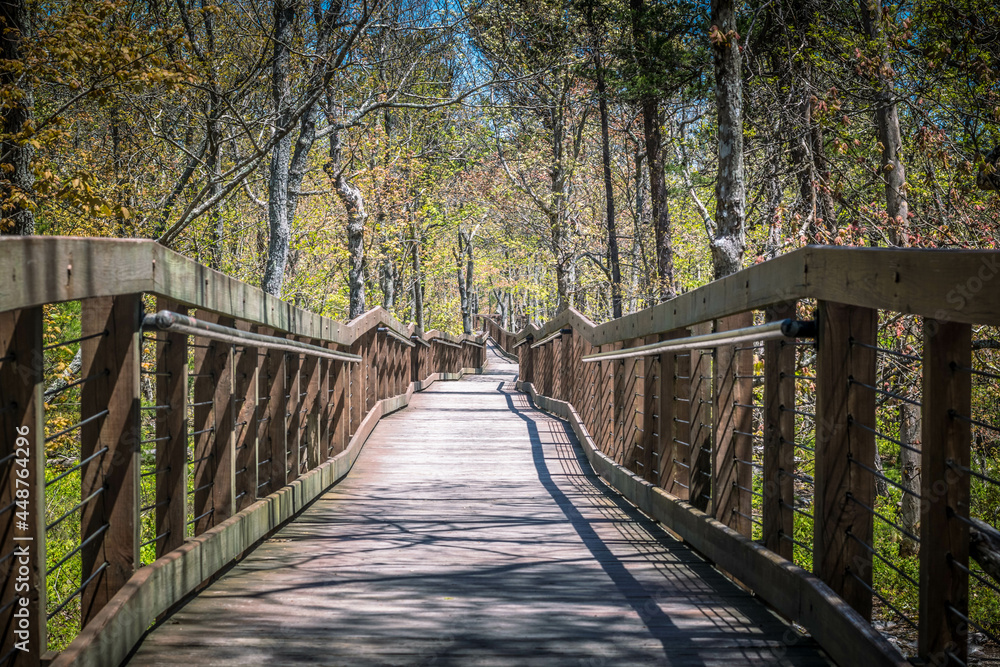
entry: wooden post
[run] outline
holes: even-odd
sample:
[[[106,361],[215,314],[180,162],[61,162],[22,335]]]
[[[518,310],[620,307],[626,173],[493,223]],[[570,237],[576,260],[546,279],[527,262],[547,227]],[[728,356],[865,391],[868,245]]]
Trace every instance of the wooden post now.
[[[349,379],[349,364],[341,361],[331,361],[330,378],[330,399],[329,403],[330,439],[327,451],[327,456],[332,457],[344,450],[347,444],[349,412],[347,386]],[[332,349],[337,348],[333,344],[327,345]]]
[[[556,376],[555,361],[555,341],[551,341],[540,348],[544,355],[544,395],[549,396],[553,396],[555,389]]]
[[[22,641],[27,651],[17,650],[8,664],[16,666],[37,666],[46,648],[45,522],[44,381],[42,307],[0,313],[0,457],[0,505],[13,508],[0,515],[0,534],[2,538],[2,602],[17,601],[0,613],[0,648],[5,654]],[[19,591],[15,587],[27,580],[27,591]],[[23,619],[28,627],[20,626]]]
[[[645,480],[656,485],[660,484],[659,447],[660,449],[659,428],[660,388],[661,376],[659,355],[643,358],[643,381],[637,385],[642,393],[642,399],[638,404],[643,413],[641,421],[642,423],[639,442],[642,448],[642,475]],[[659,335],[650,335],[643,340],[644,344],[659,342]]]
[[[377,378],[377,383],[376,400],[381,400],[386,398],[390,395],[389,390],[390,385],[389,383],[392,372],[392,358],[391,354],[392,348],[391,338],[387,332],[375,334],[374,366],[377,370],[376,374]]]
[[[188,335],[169,331],[158,331],[157,336],[156,387],[156,405],[170,405],[156,420],[156,509],[155,528],[157,536],[162,536],[156,543],[156,556],[160,557],[184,544],[186,531],[187,481],[188,477],[187,454],[188,354]],[[157,298],[157,309],[173,311],[183,315],[187,314],[187,309],[167,299]]]
[[[794,536],[794,488],[792,475],[795,469],[794,455],[795,421],[793,411],[795,404],[795,346],[783,340],[765,341],[764,352],[763,474],[762,534],[765,547],[789,560],[793,558],[793,543],[788,539]],[[772,322],[795,317],[797,304],[793,302],[770,307],[766,312],[767,321]]]
[[[594,437],[601,451],[609,457],[614,458],[615,436],[617,432],[615,417],[615,380],[617,369],[620,365],[618,360],[599,361],[600,375],[598,382],[598,432]],[[600,352],[607,352],[621,349],[621,343],[612,343],[600,346]]]
[[[193,414],[194,464],[194,534],[199,535],[231,516],[234,505],[234,475],[235,471],[233,389],[233,350],[231,344],[195,337],[194,364],[195,373]],[[229,327],[233,325],[232,319],[218,316],[207,311],[197,311],[195,318]]]
[[[88,422],[81,427],[81,461],[107,447],[106,452],[81,468],[81,498],[85,499],[98,492],[101,496],[83,505],[81,520],[81,540],[90,540],[82,550],[81,582],[94,577],[81,593],[81,622],[85,626],[129,580],[139,561],[139,455],[141,438],[139,389],[141,297],[137,294],[86,299],[81,302],[82,336],[107,333],[81,342],[81,378],[93,377],[81,393],[81,419]]]
[[[689,500],[694,507],[707,512],[716,491],[712,487],[712,430],[714,407],[712,403],[712,354],[706,350],[692,350],[685,359],[688,367],[689,411],[689,424],[678,424],[688,429],[686,442],[690,443],[691,459],[689,473]],[[701,323],[690,328],[690,335],[694,336],[710,333],[712,328],[711,323]],[[682,358],[678,355],[679,367]]]
[[[346,381],[346,391],[348,414],[347,442],[355,434],[365,414],[364,407],[364,379],[366,371],[366,361],[364,357],[364,349],[363,340],[360,336],[351,346],[350,353],[362,356],[360,360],[348,366],[348,375]]]
[[[423,347],[420,343],[416,343],[414,347],[410,349],[409,357],[410,361],[409,365],[410,369],[409,376],[411,382],[416,382],[423,378],[420,377],[420,352]]]
[[[287,457],[286,464],[287,475],[286,483],[290,483],[299,477],[301,470],[301,449],[303,416],[301,410],[303,388],[302,375],[303,354],[296,352],[287,352],[285,356],[287,383],[287,388],[285,396],[286,404],[284,414],[287,421],[286,434]],[[288,335],[290,339],[295,337]]]
[[[267,432],[268,454],[265,460],[270,460],[266,468],[268,485],[260,489],[267,492],[259,495],[267,495],[281,489],[287,482],[287,446],[286,414],[287,408],[286,397],[286,353],[280,350],[269,349],[267,353],[268,385],[269,393],[265,417]]]
[[[318,363],[320,368],[316,398],[317,404],[316,413],[318,422],[315,461],[310,460],[310,467],[315,467],[328,458],[333,434],[333,426],[331,416],[331,382],[335,361],[328,359],[320,359]],[[325,346],[322,342],[319,346]]]
[[[531,348],[533,337],[529,336],[526,342],[518,348],[519,353],[519,372],[521,381],[528,383],[534,383],[535,379],[534,371],[535,365],[535,357],[534,352]]]
[[[214,458],[214,470],[212,492],[213,513],[207,517],[210,526],[218,525],[234,514],[236,490],[235,473],[236,469],[235,434],[236,411],[234,397],[235,352],[232,345],[224,343],[217,343],[212,346],[217,350],[216,360],[218,373],[214,402],[215,429],[212,434]],[[221,325],[233,327],[232,318],[220,318]]]
[[[749,350],[736,350],[749,344],[721,345],[716,346],[713,400],[716,418],[714,423],[713,508],[716,519],[747,536],[752,534],[750,518],[752,510],[751,495],[746,489],[752,489],[752,469],[739,461],[750,461],[752,456],[752,443],[747,435],[752,427],[752,409],[748,407],[752,401],[752,381],[747,378],[752,372],[752,356]],[[727,331],[752,325],[752,312],[746,312],[717,320],[716,331]]]
[[[238,512],[254,502],[256,494],[258,460],[258,423],[257,396],[259,395],[258,380],[259,350],[254,347],[244,347],[240,350],[234,373],[234,400],[236,404],[235,443],[234,441],[235,461],[234,512]],[[257,327],[238,322],[238,328],[253,332]]]
[[[635,474],[644,477],[643,462],[644,455],[642,445],[642,403],[644,398],[639,395],[644,382],[644,366],[642,358],[633,357],[624,360],[620,367],[622,371],[621,405],[620,420],[621,432],[620,436],[621,458],[620,463]],[[643,343],[642,339],[631,339],[625,342],[625,348],[637,347]]]
[[[580,404],[577,408],[579,413],[588,432],[597,443],[596,415],[597,405],[597,384],[600,374],[601,363],[580,363],[583,381],[581,389],[583,394]],[[585,339],[581,338],[580,356],[586,356],[594,353],[594,347]]]
[[[376,367],[376,359],[378,346],[376,330],[372,329],[364,334],[364,359],[365,373],[364,386],[365,390],[364,397],[364,406],[362,418],[373,408],[378,399],[377,395],[378,387],[378,371]]]
[[[968,617],[969,526],[962,520],[969,517],[970,477],[966,472],[970,465],[970,424],[962,418],[971,417],[971,376],[967,369],[971,368],[971,325],[933,320],[924,319],[924,342],[921,461],[921,497],[918,654],[930,665],[963,664],[968,661],[968,636],[970,629],[958,614]],[[947,650],[962,662],[956,663],[945,654]]]
[[[869,510],[862,506],[874,507],[874,481],[872,474],[851,461],[871,467],[875,457],[875,393],[857,383],[875,386],[876,358],[874,347],[877,327],[877,314],[875,310],[822,301],[818,305],[818,337],[817,368],[814,557],[815,573],[867,620],[871,618],[872,594],[864,586],[872,586],[872,566],[870,554],[858,541],[871,546],[874,519]]]
[[[322,365],[320,358],[310,355],[304,355],[302,361],[301,384],[301,402],[298,412],[300,416],[300,458],[298,462],[300,474],[317,466],[319,462],[320,436],[320,389],[321,385]]]
[[[691,442],[690,375],[690,353],[685,353],[681,356],[668,351],[657,356],[657,420],[656,457],[659,471],[656,483],[668,492],[681,499],[689,499],[691,485],[690,476],[693,457]],[[656,336],[660,340],[668,340],[688,336],[688,331],[683,329]]]
[[[570,328],[569,333],[563,333],[559,340],[559,356],[558,363],[559,385],[559,399],[566,402],[572,402],[572,393],[574,388],[572,380],[571,365],[573,344],[575,336]]]
[[[216,356],[218,349],[212,340],[194,337],[192,341],[193,352],[192,429],[191,427],[193,494],[191,517],[193,524],[193,533],[196,537],[211,526],[213,476],[215,471],[213,432],[216,425],[213,415],[213,403],[215,399],[216,375],[218,371]],[[205,321],[216,322],[217,318],[214,313],[195,311],[194,317]]]

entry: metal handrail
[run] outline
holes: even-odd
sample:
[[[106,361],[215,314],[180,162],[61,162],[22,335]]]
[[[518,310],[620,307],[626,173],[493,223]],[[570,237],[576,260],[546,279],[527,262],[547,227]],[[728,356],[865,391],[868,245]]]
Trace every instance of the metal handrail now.
[[[458,348],[462,347],[461,345],[440,337],[435,337],[430,340],[441,343],[445,345]]]
[[[649,356],[666,352],[711,348],[721,345],[727,345],[755,341],[762,341],[786,338],[812,338],[816,336],[817,328],[814,321],[802,321],[788,319],[768,324],[675,339],[629,348],[584,356],[581,360],[585,362],[604,361]]]
[[[304,353],[315,356],[348,363],[362,361],[361,356],[343,352],[336,352],[317,346],[293,340],[244,331],[165,310],[153,314],[147,314],[143,319],[142,328],[176,332],[217,341],[254,347]]]
[[[416,344],[409,339],[402,335],[398,333],[394,330],[388,327],[378,327],[377,331],[384,333],[402,343],[410,347],[415,347]]]
[[[533,349],[543,345],[553,340],[562,336],[563,334],[561,329],[553,333],[534,343],[529,346]]]
[[[420,343],[426,347],[431,347],[430,343],[418,335],[414,334],[415,335],[411,335],[411,340],[416,343]]]
[[[529,335],[520,341],[516,342],[512,347],[512,349],[515,349],[524,344],[529,343],[534,339]]]

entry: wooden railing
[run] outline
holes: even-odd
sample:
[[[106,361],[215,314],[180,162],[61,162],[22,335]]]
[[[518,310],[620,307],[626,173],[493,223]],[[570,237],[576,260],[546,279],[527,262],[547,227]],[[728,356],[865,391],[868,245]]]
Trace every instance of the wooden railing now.
[[[514,347],[517,341],[516,335],[503,329],[497,321],[498,317],[490,315],[480,315],[478,316],[482,323],[484,332],[506,356],[513,358],[517,358],[517,349]]]
[[[405,327],[378,307],[346,325],[297,308],[150,242],[33,237],[0,239],[0,555],[4,576],[0,606],[4,665],[119,664],[154,621],[346,474],[379,417],[406,405],[412,392],[440,379],[455,379],[484,365],[483,340]],[[160,322],[195,317],[194,329],[163,328],[143,313],[167,311]],[[45,651],[52,632],[72,643],[58,655]],[[53,330],[54,308],[72,323],[64,332]],[[59,370],[78,349],[75,374]]]
[[[842,665],[904,665],[899,645],[932,665],[966,665],[971,633],[981,642],[996,641],[998,589],[987,558],[970,560],[970,526],[977,540],[990,536],[997,509],[998,381],[995,328],[1000,322],[1000,252],[893,250],[810,247],[755,266],[651,308],[598,326],[571,308],[543,326],[509,334],[485,319],[486,333],[520,358],[520,384],[542,407],[570,421],[596,470],[633,502],[810,633]],[[591,355],[750,326],[785,318],[816,319],[817,338],[703,345],[697,349],[588,360]],[[911,454],[917,459],[915,474],[883,471],[882,460]],[[915,435],[895,426],[901,408],[909,405],[922,426]],[[888,383],[891,373],[917,377],[910,387]],[[870,624],[874,613],[884,631],[897,633],[892,642]],[[919,556],[896,557],[907,541]],[[901,345],[906,331],[917,331],[915,343]],[[980,455],[969,461],[973,434]]]

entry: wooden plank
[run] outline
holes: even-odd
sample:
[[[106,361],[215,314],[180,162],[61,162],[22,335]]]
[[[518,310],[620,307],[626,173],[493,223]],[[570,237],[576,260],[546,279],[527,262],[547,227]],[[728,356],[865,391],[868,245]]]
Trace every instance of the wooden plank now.
[[[363,414],[367,414],[374,406],[378,400],[378,372],[376,367],[377,353],[377,336],[375,330],[370,330],[363,335],[364,379],[364,391]]]
[[[191,509],[188,521],[193,521],[193,535],[199,535],[212,526],[212,487],[216,464],[213,433],[216,426],[214,416],[214,404],[216,389],[217,357],[221,350],[212,340],[192,336],[191,343],[193,350],[193,383],[191,410],[192,415],[191,432],[191,472],[193,493],[185,492],[186,496],[191,498]],[[219,318],[213,313],[199,310],[193,314],[204,321],[215,322]]]
[[[319,358],[309,355],[305,355],[302,360],[302,373],[301,404],[299,411],[301,418],[300,433],[302,439],[300,445],[300,473],[316,467],[319,463],[320,451],[320,390],[323,368]]]
[[[752,457],[752,445],[749,437],[743,434],[751,432],[752,425],[752,394],[752,381],[747,378],[752,372],[752,355],[749,350],[737,350],[749,344],[721,345],[715,349],[713,395],[714,419],[713,478],[713,509],[715,518],[746,536],[752,535],[751,508],[752,468],[740,461],[750,461]],[[725,331],[752,326],[754,314],[747,312],[717,320],[716,331]]]
[[[599,361],[601,375],[598,381],[598,407],[597,411],[599,426],[597,441],[602,451],[607,455],[613,457],[615,444],[616,429],[615,418],[615,381],[616,369],[619,365],[618,361]],[[606,345],[602,345],[599,351],[603,352],[621,349],[621,343],[614,343]]]
[[[711,354],[703,350],[692,350],[686,358],[688,366],[689,411],[688,438],[692,453],[689,475],[690,484],[689,499],[695,508],[708,512],[715,491],[712,487],[712,443],[713,431],[712,378],[713,370]],[[694,336],[710,333],[712,328],[711,323],[704,323],[691,327],[690,335]],[[682,357],[678,354],[678,364]]]
[[[254,502],[256,498],[256,487],[258,483],[258,425],[259,413],[257,404],[259,395],[258,376],[262,350],[254,347],[240,347],[238,353],[234,373],[234,399],[236,407],[235,438],[234,444],[235,458],[234,513],[240,511]],[[258,327],[244,323],[237,323],[237,327],[243,330],[253,331]]]
[[[612,439],[608,453],[617,464],[628,467],[624,460],[625,430],[626,412],[632,401],[626,402],[627,376],[632,366],[631,359],[611,360],[611,369],[613,374],[612,383]],[[624,342],[623,347],[628,345]]]
[[[286,366],[286,355],[283,351],[271,349],[267,351],[268,382],[267,387],[269,392],[265,415],[267,430],[268,455],[264,460],[268,461],[268,466],[260,465],[261,473],[266,472],[267,485],[258,489],[258,496],[265,495],[277,491],[287,483],[287,443],[286,414],[287,409],[286,392],[287,373]],[[262,479],[258,484],[264,484]]]
[[[158,331],[156,347],[156,405],[170,405],[156,421],[156,512],[155,523],[156,536],[164,536],[156,542],[156,556],[160,557],[183,544],[186,533],[187,489],[188,472],[187,459],[188,352],[188,335],[165,331]],[[157,310],[168,310],[182,314],[188,313],[186,308],[162,297],[157,299]]]
[[[81,342],[81,377],[92,377],[81,395],[81,419],[90,420],[81,427],[81,461],[106,447],[107,451],[81,468],[81,498],[88,498],[97,491],[101,497],[84,505],[81,512],[81,541],[96,536],[81,552],[81,582],[97,574],[82,592],[81,617],[84,625],[93,618],[130,579],[139,561],[139,455],[141,438],[139,393],[141,296],[136,294],[86,299],[81,304],[81,332],[83,336],[107,333]]]
[[[284,413],[286,421],[286,484],[298,478],[302,471],[301,450],[303,416],[301,409],[303,388],[302,377],[302,368],[304,355],[297,353],[285,353],[286,380],[285,403]]]
[[[349,373],[346,385],[349,413],[347,436],[351,437],[357,430],[364,416],[364,381],[366,364],[363,358],[359,362],[348,365]],[[351,353],[364,357],[363,341],[356,341],[350,349]]]
[[[660,417],[659,410],[660,406],[661,382],[662,373],[659,356],[644,358],[643,363],[643,381],[640,386],[643,397],[641,408],[643,412],[641,443],[643,450],[643,479],[659,486],[660,480]],[[660,336],[650,335],[642,343],[653,343],[659,340]]]
[[[1,587],[3,605],[15,601],[0,613],[0,649],[3,655],[15,651],[7,663],[15,667],[38,666],[46,649],[45,518],[45,466],[43,321],[41,307],[0,313],[0,440],[0,506],[12,508],[0,515],[1,571],[4,575]]]
[[[623,464],[632,471],[641,476],[643,450],[641,442],[642,432],[641,416],[643,398],[640,389],[644,382],[643,360],[639,358],[625,359],[621,367],[624,375],[621,416],[621,447]],[[643,341],[639,339],[627,341],[626,346],[630,347],[639,345]]]
[[[343,451],[348,439],[350,413],[348,392],[350,376],[349,364],[342,362],[332,362],[331,374],[330,414],[331,432],[331,439],[327,455],[331,457]]]
[[[971,327],[967,324],[924,319],[924,337],[921,463],[920,583],[918,653],[929,664],[953,664],[948,651],[963,663],[968,661],[968,635],[970,629],[958,614],[969,617],[969,527],[962,519],[969,519],[970,476],[963,471],[970,469],[971,425],[963,419],[971,416],[971,375],[966,369],[972,368]]]
[[[317,429],[318,434],[315,451],[315,459],[310,458],[310,469],[314,468],[329,457],[329,449],[333,436],[330,401],[332,394],[330,390],[332,369],[335,361],[327,359],[319,360],[320,367],[317,385],[316,409]]]
[[[762,484],[762,536],[766,547],[790,561],[793,555],[793,544],[790,540],[794,533],[794,488],[792,475],[795,470],[794,450],[795,430],[795,386],[796,359],[794,346],[783,340],[771,340],[764,343],[764,386]],[[767,322],[778,321],[795,317],[797,304],[793,302],[769,308],[766,313]]]
[[[211,435],[214,457],[211,461],[214,468],[211,495],[213,513],[208,517],[210,525],[217,525],[234,514],[236,503],[235,478],[236,462],[235,439],[236,406],[234,400],[235,351],[232,345],[217,343],[212,346],[215,350],[214,369],[216,380],[214,400],[214,430]],[[218,323],[224,326],[234,327],[232,318],[219,318]]]
[[[873,431],[876,427],[875,394],[857,383],[875,386],[876,355],[873,347],[877,329],[877,313],[873,310],[822,301],[818,303],[818,331],[816,413],[816,450],[814,548],[814,572],[864,618],[871,619],[872,595],[865,586],[871,586],[872,568],[870,553],[856,540],[871,545],[873,532],[873,516],[863,505],[874,508],[874,479],[869,472],[852,463],[852,459],[872,467],[876,450]]]
[[[657,485],[679,498],[685,499],[689,498],[691,465],[694,459],[691,438],[690,354],[685,352],[681,357],[674,353],[665,353],[657,356],[659,369],[658,434],[657,452],[660,463]],[[656,338],[664,340],[688,336],[688,330],[681,330],[662,334]]]

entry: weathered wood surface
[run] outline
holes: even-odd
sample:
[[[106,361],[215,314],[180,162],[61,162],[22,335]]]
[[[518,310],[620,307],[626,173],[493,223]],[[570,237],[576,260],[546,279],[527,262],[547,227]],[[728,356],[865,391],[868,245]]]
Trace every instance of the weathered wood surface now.
[[[349,476],[148,636],[130,662],[134,665],[322,664],[327,665],[707,665],[720,664],[828,665],[816,647],[606,488],[592,473],[566,424],[532,407],[511,383],[515,369],[490,351],[491,371],[462,382],[440,383],[411,398],[411,408],[385,418],[374,431]]]

